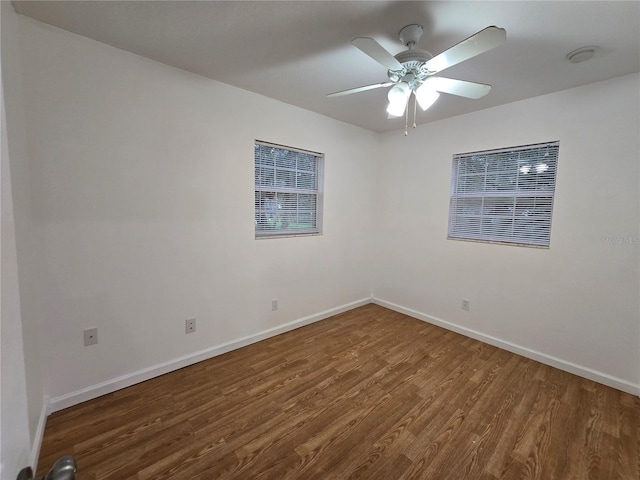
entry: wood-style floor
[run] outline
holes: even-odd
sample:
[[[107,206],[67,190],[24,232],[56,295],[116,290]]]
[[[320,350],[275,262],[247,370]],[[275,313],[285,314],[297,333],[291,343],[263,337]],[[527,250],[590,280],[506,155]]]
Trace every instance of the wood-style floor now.
[[[536,362],[371,304],[50,415],[47,423],[38,471],[42,473],[61,455],[76,456],[79,480],[116,479],[364,479],[493,480],[497,479],[586,480],[639,480],[640,399]]]

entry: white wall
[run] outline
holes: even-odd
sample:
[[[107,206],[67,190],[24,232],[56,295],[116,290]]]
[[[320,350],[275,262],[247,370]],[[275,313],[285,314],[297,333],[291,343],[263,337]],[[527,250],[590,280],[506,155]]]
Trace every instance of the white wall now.
[[[17,273],[17,258],[15,240],[15,228],[13,218],[13,204],[11,196],[11,181],[9,165],[3,89],[0,78],[0,105],[1,125],[0,148],[1,205],[0,244],[1,255],[0,260],[0,376],[2,388],[0,390],[0,478],[15,478],[21,469],[31,463],[31,439],[29,429],[23,342],[19,292]]]
[[[0,333],[1,355],[1,421],[0,478],[15,478],[22,467],[35,464],[45,423],[44,394],[40,353],[40,335],[37,313],[40,304],[34,283],[38,275],[40,252],[37,233],[31,220],[30,209],[30,193],[20,67],[20,54],[18,46],[19,26],[16,15],[10,3],[2,1],[0,5],[3,114],[2,131],[2,163],[0,169],[2,180],[2,218],[1,329]],[[22,295],[26,291],[30,292],[29,296]]]
[[[367,269],[368,249],[363,241],[371,225],[367,201],[372,195],[374,173],[371,169],[378,143],[376,134],[213,81],[20,17],[20,46],[31,194],[31,219],[42,239],[42,260],[36,292],[41,292],[42,310],[38,322],[44,340],[45,392],[54,399],[121,377],[316,314],[368,299],[372,288]],[[254,138],[325,153],[324,234],[318,237],[254,240],[253,147]],[[97,326],[99,344],[88,348],[82,345],[82,330]],[[184,334],[184,320],[197,317],[197,334]],[[278,297],[279,311],[271,312],[271,299]]]
[[[559,359],[561,367],[588,375],[627,390],[637,392],[640,381],[639,217],[640,101],[639,76],[635,74],[425,125],[405,136],[395,131],[382,136],[382,157],[378,164],[379,190],[376,207],[380,228],[377,245],[378,267],[375,297],[412,311],[420,317],[449,321],[448,326],[487,339],[491,337],[528,354],[541,354],[544,361]],[[550,249],[536,249],[446,240],[452,154],[556,140],[560,141],[557,181]],[[462,297],[472,300],[469,313],[460,309]]]

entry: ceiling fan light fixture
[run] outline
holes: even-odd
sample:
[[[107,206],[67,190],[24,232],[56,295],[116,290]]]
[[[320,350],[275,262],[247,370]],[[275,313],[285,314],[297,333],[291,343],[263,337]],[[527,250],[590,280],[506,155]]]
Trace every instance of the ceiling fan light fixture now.
[[[423,83],[415,92],[416,99],[422,110],[424,111],[431,107],[439,97],[439,93],[430,86],[425,83]]]
[[[409,85],[405,82],[400,82],[392,87],[388,92],[388,99],[390,103],[401,102],[399,101],[405,102],[409,95],[411,91]]]
[[[411,90],[408,84],[404,82],[402,82],[395,85],[389,90],[388,95],[389,104],[387,108],[387,112],[390,116],[399,117],[403,115],[407,105],[407,101],[410,94]]]
[[[390,117],[399,117],[403,116],[404,113],[407,105],[406,101],[404,102],[389,102],[389,104],[386,110]]]

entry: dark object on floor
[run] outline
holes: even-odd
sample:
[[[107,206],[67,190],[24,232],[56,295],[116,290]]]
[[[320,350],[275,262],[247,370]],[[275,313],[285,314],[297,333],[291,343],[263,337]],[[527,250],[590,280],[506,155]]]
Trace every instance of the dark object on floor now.
[[[46,475],[38,477],[36,480],[75,480],[76,464],[75,459],[71,456],[64,456],[57,460]],[[34,480],[32,468],[26,466],[18,475],[17,480]]]

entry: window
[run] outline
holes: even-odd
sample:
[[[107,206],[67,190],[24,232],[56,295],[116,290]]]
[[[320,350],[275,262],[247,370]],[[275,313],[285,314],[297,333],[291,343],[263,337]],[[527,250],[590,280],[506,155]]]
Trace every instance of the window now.
[[[526,246],[549,247],[559,142],[548,143],[453,155],[453,159],[448,238],[502,243]]]
[[[323,154],[256,141],[254,147],[255,171],[255,237],[266,237],[317,234],[321,232]]]

